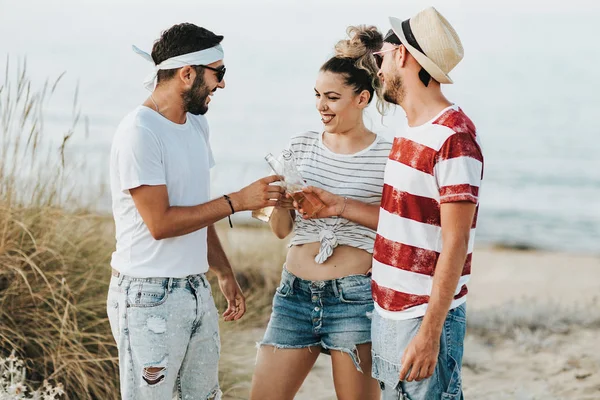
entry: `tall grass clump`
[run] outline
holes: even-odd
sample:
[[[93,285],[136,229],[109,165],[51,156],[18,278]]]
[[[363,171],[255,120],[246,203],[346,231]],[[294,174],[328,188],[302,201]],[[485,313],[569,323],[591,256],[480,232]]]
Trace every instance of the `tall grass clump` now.
[[[44,112],[62,77],[36,88],[28,77],[25,61],[17,63],[15,76],[7,58],[4,80],[0,87],[0,358],[13,354],[26,361],[29,385],[39,386],[43,380],[63,384],[66,399],[117,399],[118,388],[116,351],[107,322],[105,307],[109,270],[109,258],[114,245],[109,220],[83,207],[77,187],[84,180],[77,173],[81,170],[77,160],[70,160],[66,151],[72,137],[79,128],[79,112],[73,107],[73,124],[65,128],[58,142],[44,136]]]

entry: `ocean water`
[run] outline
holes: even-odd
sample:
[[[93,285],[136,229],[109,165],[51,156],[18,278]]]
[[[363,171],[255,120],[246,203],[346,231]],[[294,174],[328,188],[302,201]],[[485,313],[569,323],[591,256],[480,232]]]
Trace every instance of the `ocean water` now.
[[[348,24],[373,24],[387,32],[387,15],[407,18],[431,3],[423,1],[206,1],[80,1],[47,2],[24,0],[0,0],[0,51],[10,56],[11,66],[26,56],[29,76],[38,84],[67,71],[47,110],[45,124],[48,140],[58,140],[71,124],[74,92],[78,86],[78,104],[89,125],[88,135],[78,132],[67,155],[74,159],[83,157],[99,183],[107,181],[108,156],[113,133],[121,118],[148,96],[141,83],[151,67],[130,50],[132,44],[148,50],[161,31],[178,22],[194,22],[225,36],[226,88],[215,95],[207,115],[211,127],[212,145],[218,164],[213,173],[213,195],[234,191],[270,172],[263,160],[264,154],[281,150],[293,134],[322,128],[314,105],[313,86],[320,65],[332,54],[334,42],[344,37]],[[541,6],[535,1],[444,1],[434,5],[449,19],[460,35],[465,48],[465,59],[451,74],[456,84],[445,87],[445,94],[466,111],[476,124],[483,143],[485,159],[485,176],[482,190],[477,243],[501,243],[577,252],[600,253],[600,101],[598,96],[597,71],[600,64],[599,27],[600,6],[584,1],[547,1]],[[390,139],[405,125],[404,113],[398,108],[382,118],[372,106],[364,116],[370,129]],[[106,195],[98,200],[98,209],[110,210],[110,199]],[[235,216],[237,220],[250,218],[247,213]]]

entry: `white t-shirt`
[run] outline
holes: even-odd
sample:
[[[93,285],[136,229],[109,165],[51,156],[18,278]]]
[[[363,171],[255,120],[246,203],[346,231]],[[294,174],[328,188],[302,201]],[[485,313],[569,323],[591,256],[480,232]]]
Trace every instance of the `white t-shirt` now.
[[[208,202],[210,194],[210,169],[215,165],[209,142],[209,127],[205,117],[188,114],[185,124],[176,124],[147,107],[139,106],[122,120],[114,137],[111,152],[110,171],[112,206],[116,229],[116,250],[112,256],[111,266],[123,274],[135,277],[183,277],[208,271],[207,246],[207,229],[202,229],[186,235],[160,240],[154,239],[135,206],[129,190],[144,185],[166,185],[170,206],[193,206]]]

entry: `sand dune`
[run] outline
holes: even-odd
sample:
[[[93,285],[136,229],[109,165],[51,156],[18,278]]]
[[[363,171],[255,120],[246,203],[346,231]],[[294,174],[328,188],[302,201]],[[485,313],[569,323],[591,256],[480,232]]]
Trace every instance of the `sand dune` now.
[[[599,400],[600,393],[600,257],[582,256],[534,251],[521,251],[494,249],[478,249],[474,255],[473,272],[468,302],[469,332],[465,345],[464,372],[464,391],[466,399],[491,400],[514,399],[520,400],[551,399]],[[321,355],[296,398],[302,400],[324,400],[335,399],[329,357]],[[254,364],[255,351],[252,344],[262,336],[262,328],[236,333],[227,340],[247,341],[246,350],[239,357],[239,368],[247,369],[250,375]],[[240,382],[238,394],[224,398],[237,399],[244,398],[244,389],[249,387],[249,382]]]

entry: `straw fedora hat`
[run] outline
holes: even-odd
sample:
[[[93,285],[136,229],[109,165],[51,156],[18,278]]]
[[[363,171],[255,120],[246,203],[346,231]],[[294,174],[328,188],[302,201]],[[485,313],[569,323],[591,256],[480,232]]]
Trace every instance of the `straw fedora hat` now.
[[[433,7],[429,7],[411,18],[404,21],[394,17],[389,17],[392,29],[409,52],[417,61],[437,82],[451,84],[452,80],[447,74],[462,60],[464,53],[463,47],[457,33],[447,20]]]

